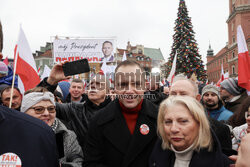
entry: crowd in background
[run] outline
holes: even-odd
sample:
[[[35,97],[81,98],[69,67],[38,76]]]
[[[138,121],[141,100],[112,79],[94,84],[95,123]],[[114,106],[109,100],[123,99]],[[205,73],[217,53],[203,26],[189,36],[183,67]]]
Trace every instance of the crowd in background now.
[[[238,86],[237,78],[230,78],[221,82],[220,86],[199,84],[182,76],[176,76],[171,86],[160,86],[160,79],[152,74],[149,81],[140,77],[115,76],[114,87],[108,87],[109,80],[99,73],[90,78],[86,87],[82,79],[73,79],[69,82],[64,80],[69,78],[64,76],[61,63],[54,66],[49,77],[44,79],[34,88],[22,94],[14,84],[13,93],[9,76],[13,71],[0,61],[0,84],[1,106],[0,111],[0,127],[11,126],[10,124],[2,125],[1,120],[8,117],[14,118],[20,115],[25,122],[21,127],[25,125],[18,133],[21,138],[4,139],[5,150],[15,150],[22,161],[24,166],[33,166],[43,161],[39,166],[102,166],[141,167],[146,166],[183,167],[210,166],[217,167],[228,166],[236,162],[236,166],[243,167],[250,163],[248,157],[250,150],[250,136],[246,133],[250,133],[250,99],[246,90]],[[125,60],[116,67],[115,73],[136,73],[138,69],[142,74],[144,70],[137,62]],[[42,138],[32,144],[32,155],[25,143],[31,137],[36,138]],[[11,110],[7,108],[10,104],[11,94],[12,94]],[[30,122],[34,128],[28,128]],[[49,134],[42,137],[38,137],[45,133]],[[40,130],[35,130],[39,124]],[[48,150],[52,155],[46,155]],[[30,154],[35,160],[30,160]]]

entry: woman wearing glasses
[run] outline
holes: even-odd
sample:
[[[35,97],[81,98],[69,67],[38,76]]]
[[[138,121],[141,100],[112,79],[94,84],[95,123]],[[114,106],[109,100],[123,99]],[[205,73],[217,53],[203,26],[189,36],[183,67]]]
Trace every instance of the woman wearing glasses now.
[[[61,166],[72,166],[74,167],[81,166],[83,160],[82,155],[82,150],[77,141],[76,136],[74,132],[67,129],[65,125],[58,119],[56,117],[55,102],[55,98],[53,94],[47,91],[49,90],[46,89],[41,87],[37,87],[32,89],[25,92],[22,102],[21,108],[21,112],[22,112],[39,119],[43,121],[52,128],[56,135],[56,138],[58,150],[60,161]]]

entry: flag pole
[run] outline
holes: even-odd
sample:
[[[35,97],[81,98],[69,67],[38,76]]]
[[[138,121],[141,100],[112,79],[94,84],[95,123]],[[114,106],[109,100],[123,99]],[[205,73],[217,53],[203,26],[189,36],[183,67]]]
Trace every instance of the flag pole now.
[[[10,109],[12,105],[13,96],[14,86],[15,78],[16,70],[17,58],[18,60],[17,52],[18,54],[17,49],[17,44],[14,51],[14,66],[13,75],[11,89],[11,93],[9,107]]]

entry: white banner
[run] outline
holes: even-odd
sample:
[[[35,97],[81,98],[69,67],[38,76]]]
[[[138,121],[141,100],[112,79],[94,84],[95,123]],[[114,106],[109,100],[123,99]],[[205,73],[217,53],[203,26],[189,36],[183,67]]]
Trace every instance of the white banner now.
[[[86,58],[91,63],[99,63],[103,61],[104,60],[106,60],[106,62],[111,62],[116,61],[115,54],[116,45],[116,41],[115,38],[110,38],[108,39],[56,39],[53,41],[53,45],[54,63],[56,63],[66,61],[73,61]]]

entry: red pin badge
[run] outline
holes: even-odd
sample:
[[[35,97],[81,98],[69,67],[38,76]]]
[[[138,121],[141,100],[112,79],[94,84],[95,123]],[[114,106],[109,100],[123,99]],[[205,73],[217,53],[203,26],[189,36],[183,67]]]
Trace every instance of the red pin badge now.
[[[141,134],[146,135],[149,133],[149,129],[148,125],[144,124],[143,123],[140,127],[140,130]]]
[[[6,166],[17,167],[21,167],[22,165],[21,158],[20,160],[19,156],[14,153],[9,152],[9,153],[2,154],[0,157],[0,167]]]

